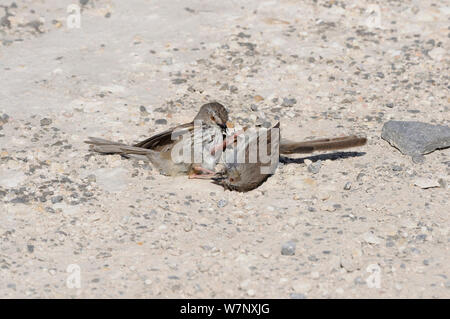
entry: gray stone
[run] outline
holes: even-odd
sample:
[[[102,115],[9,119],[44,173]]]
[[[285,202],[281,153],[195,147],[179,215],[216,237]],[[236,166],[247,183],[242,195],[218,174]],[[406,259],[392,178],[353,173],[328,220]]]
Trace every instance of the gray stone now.
[[[307,168],[309,172],[315,174],[319,173],[321,166],[321,162],[320,160],[316,162],[310,164]]]
[[[43,126],[47,126],[51,124],[52,122],[52,120],[48,118],[44,118],[40,120],[40,125]]]
[[[15,198],[10,201],[12,203],[21,204],[25,204],[29,202],[27,201],[29,201],[27,197],[23,196],[20,196]]]
[[[21,170],[1,170],[0,173],[0,186],[8,188],[11,188],[16,187],[25,181],[27,177]]]
[[[287,107],[291,107],[297,103],[296,99],[294,98],[284,98],[282,104],[280,105]]]
[[[450,147],[450,126],[434,125],[426,123],[414,121],[389,121],[384,124],[382,130],[381,137],[395,147],[400,150],[401,153],[417,158],[421,155],[430,153],[437,149],[440,149]],[[422,161],[414,161],[419,163]]]
[[[228,203],[226,200],[222,199],[218,201],[217,205],[220,209],[221,208],[225,207]]]
[[[53,197],[52,196],[51,201],[53,204],[62,202],[63,200],[63,196],[59,195]]]
[[[296,245],[294,242],[290,241],[288,241],[282,245],[281,254],[286,256],[290,256],[295,255]]]
[[[442,178],[439,178],[438,181],[439,184],[441,188],[442,188],[446,189],[448,185],[446,180]]]
[[[155,124],[161,125],[165,125],[167,124],[167,120],[165,119],[157,119],[155,122]]]
[[[187,81],[186,79],[178,78],[175,79],[174,80],[173,78],[172,83],[177,85],[179,84],[186,83]]]

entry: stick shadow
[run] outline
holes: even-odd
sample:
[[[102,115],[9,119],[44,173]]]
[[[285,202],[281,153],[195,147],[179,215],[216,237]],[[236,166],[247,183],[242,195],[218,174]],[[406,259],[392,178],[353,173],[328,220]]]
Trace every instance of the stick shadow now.
[[[366,152],[334,152],[332,153],[320,154],[306,157],[298,158],[292,158],[281,155],[280,156],[280,162],[284,164],[292,164],[290,163],[299,164],[303,164],[306,159],[310,160],[313,162],[319,161],[332,160],[332,161],[337,160],[355,157],[365,156]]]

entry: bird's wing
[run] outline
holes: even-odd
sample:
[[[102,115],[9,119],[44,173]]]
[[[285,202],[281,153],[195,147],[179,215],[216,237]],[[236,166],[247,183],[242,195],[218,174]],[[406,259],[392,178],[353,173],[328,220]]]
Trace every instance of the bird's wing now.
[[[145,140],[135,144],[132,146],[139,147],[159,151],[167,145],[172,143],[175,137],[180,136],[194,129],[193,121],[189,123],[183,124],[169,129],[160,133],[156,134]]]

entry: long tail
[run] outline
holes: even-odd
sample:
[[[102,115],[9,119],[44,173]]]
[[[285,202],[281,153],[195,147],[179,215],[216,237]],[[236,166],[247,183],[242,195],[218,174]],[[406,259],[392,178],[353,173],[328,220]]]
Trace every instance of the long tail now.
[[[280,145],[280,154],[308,153],[319,151],[337,150],[361,146],[366,144],[367,140],[367,137],[349,136],[344,137],[320,139],[309,141],[299,142],[295,142],[287,140],[281,140]]]
[[[137,155],[146,155],[152,153],[153,151],[148,149],[132,146],[121,143],[110,141],[104,139],[92,137],[88,137],[90,139],[84,142],[91,145],[91,149],[97,152],[104,154],[115,154],[128,155],[132,154]]]

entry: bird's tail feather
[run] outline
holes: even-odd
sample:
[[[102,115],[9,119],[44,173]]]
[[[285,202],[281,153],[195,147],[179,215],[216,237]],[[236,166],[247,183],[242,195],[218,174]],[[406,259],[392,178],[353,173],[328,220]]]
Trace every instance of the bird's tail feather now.
[[[91,145],[91,149],[97,152],[105,154],[116,154],[127,155],[131,154],[138,155],[145,155],[151,153],[152,151],[148,149],[132,146],[121,143],[106,140],[101,138],[89,137],[89,140],[84,142]]]
[[[308,153],[319,151],[337,150],[355,147],[364,145],[367,141],[366,137],[352,136],[345,136],[347,137],[331,138],[321,139],[309,141],[299,142],[295,142],[287,140],[282,140],[280,144],[280,154]]]

